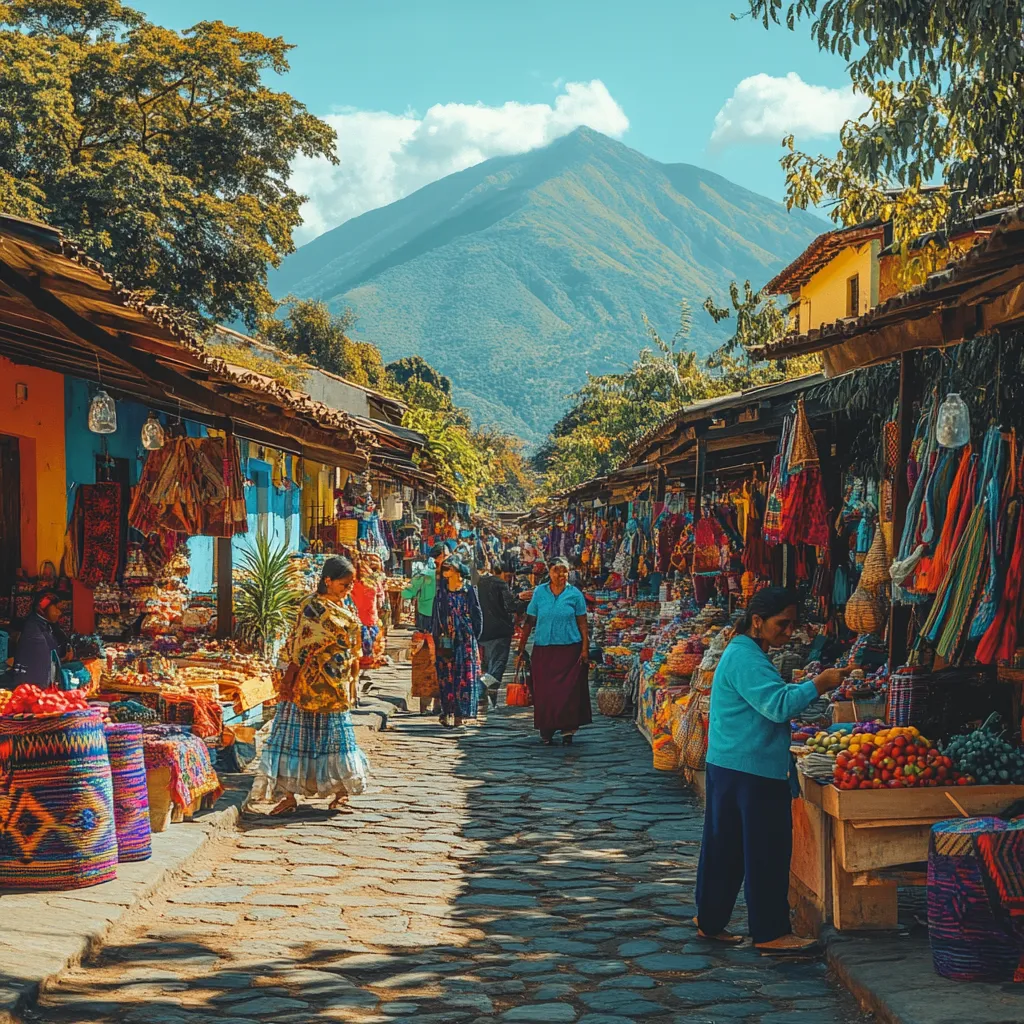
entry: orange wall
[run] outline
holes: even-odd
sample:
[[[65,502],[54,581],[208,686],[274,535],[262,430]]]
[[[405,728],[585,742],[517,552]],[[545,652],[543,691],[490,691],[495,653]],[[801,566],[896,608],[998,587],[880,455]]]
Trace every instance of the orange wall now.
[[[64,377],[60,374],[24,366],[0,357],[0,433],[19,438],[21,486],[21,530],[22,566],[31,575],[37,574],[42,562],[49,560],[59,569],[66,529],[67,512],[65,455]],[[15,396],[18,383],[28,387],[28,399],[20,403]]]

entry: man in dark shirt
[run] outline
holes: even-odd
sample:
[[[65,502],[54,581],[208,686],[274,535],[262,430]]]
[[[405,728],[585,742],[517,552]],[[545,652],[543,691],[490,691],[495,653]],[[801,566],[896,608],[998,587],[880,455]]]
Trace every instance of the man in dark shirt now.
[[[479,600],[483,615],[483,629],[480,642],[483,672],[482,680],[492,706],[497,706],[498,690],[507,666],[514,629],[514,621],[517,602],[507,582],[503,577],[484,570],[481,574],[477,585]]]

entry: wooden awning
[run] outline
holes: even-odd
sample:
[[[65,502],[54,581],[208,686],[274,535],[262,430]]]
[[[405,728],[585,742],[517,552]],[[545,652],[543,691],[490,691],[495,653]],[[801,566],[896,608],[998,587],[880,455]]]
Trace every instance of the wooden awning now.
[[[754,358],[765,360],[821,352],[826,374],[831,377],[854,369],[889,361],[903,353],[919,349],[947,347],[977,336],[1020,327],[1024,322],[1024,205],[1007,212],[989,238],[940,271],[930,275],[924,283],[889,299],[859,318],[842,319],[803,334],[789,334],[775,343],[751,351]]]
[[[372,438],[349,417],[271,379],[229,365],[206,354],[201,337],[183,313],[150,304],[121,286],[99,265],[55,230],[42,224],[0,214],[0,354],[15,362],[69,375],[101,385],[114,395],[234,432],[238,436],[350,470],[365,470]]]

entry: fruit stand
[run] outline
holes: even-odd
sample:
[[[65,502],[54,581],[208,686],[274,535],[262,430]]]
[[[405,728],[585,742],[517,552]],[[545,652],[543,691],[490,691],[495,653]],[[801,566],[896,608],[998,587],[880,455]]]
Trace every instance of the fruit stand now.
[[[897,928],[897,887],[927,884],[925,870],[931,826],[938,821],[960,816],[996,815],[1024,796],[1024,785],[963,786],[954,788],[857,790],[843,791],[832,785],[822,786],[801,775],[801,795],[793,804],[794,849],[791,870],[791,898],[802,920],[816,931],[824,924],[832,924],[837,930],[876,930]]]

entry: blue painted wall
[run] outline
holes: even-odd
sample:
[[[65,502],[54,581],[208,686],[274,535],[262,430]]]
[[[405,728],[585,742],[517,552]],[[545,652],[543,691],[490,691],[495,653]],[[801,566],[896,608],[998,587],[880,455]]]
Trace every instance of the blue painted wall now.
[[[65,376],[67,516],[73,506],[75,485],[96,483],[96,458],[105,448],[110,457],[128,459],[131,485],[138,484],[145,453],[141,445],[141,429],[149,414],[149,407],[134,402],[117,400],[117,431],[109,436],[90,433],[87,423],[88,410],[93,391],[87,383]],[[249,533],[235,537],[232,543],[236,565],[239,551],[250,544],[258,532],[265,531],[273,544],[285,544],[292,552],[299,549],[301,493],[295,487],[283,490],[272,486],[272,467],[267,461],[251,458],[242,462],[243,477],[253,481],[255,485],[245,487]],[[199,592],[212,591],[214,584],[215,541],[208,537],[193,537],[188,542],[191,571],[187,582],[191,590]],[[206,426],[185,420],[188,436],[205,436]],[[159,419],[166,427],[168,418],[160,413]]]

